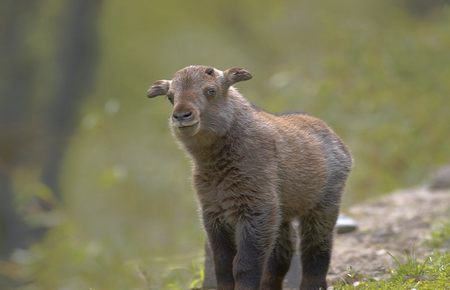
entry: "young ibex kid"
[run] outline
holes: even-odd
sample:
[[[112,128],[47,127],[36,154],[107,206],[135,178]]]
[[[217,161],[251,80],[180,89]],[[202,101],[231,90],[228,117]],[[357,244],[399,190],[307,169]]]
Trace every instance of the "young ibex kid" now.
[[[284,276],[287,272],[294,249],[291,237],[294,231],[291,224],[292,219],[299,219],[302,278],[300,289],[327,289],[326,278],[331,254],[333,230],[339,210],[341,195],[352,164],[351,156],[339,137],[321,120],[304,114],[288,114],[277,116],[258,109],[251,105],[232,85],[253,78],[249,72],[240,68],[233,68],[223,71],[204,66],[193,65],[176,72],[172,80],[161,80],[154,83],[148,91],[148,97],[166,95],[173,106],[170,124],[174,135],[193,159],[193,179],[201,209],[204,225],[213,254],[217,282],[219,290],[281,289]]]

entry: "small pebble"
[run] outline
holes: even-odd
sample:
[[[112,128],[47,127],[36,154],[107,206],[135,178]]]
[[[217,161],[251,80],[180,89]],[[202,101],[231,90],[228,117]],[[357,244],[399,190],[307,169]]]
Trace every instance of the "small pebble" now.
[[[345,215],[339,215],[339,216],[336,223],[336,230],[338,234],[348,233],[351,232],[355,231],[358,227],[356,221],[349,217]]]
[[[379,249],[381,250],[376,251],[376,255],[381,256],[386,254],[388,252],[384,249]]]

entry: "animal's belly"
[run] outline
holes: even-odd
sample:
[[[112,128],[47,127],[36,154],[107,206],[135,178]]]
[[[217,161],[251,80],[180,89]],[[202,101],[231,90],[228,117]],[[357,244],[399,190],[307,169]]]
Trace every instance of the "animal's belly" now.
[[[280,185],[279,189],[279,193],[281,204],[282,215],[289,219],[296,217],[301,216],[305,214],[317,205],[320,199],[322,186],[321,185],[322,182],[314,178],[310,178],[306,180],[298,178],[293,180],[293,182],[285,183]]]

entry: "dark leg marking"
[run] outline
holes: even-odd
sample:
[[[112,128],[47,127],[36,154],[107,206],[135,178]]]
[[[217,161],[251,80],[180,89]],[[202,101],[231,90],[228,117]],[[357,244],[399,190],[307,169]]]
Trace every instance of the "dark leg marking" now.
[[[283,280],[285,276],[289,269],[294,250],[294,246],[292,241],[293,237],[293,230],[290,222],[286,222],[281,225],[278,237],[275,244],[274,248],[267,262],[265,267],[261,285],[261,289],[282,290]]]
[[[234,281],[232,269],[233,267],[233,260],[236,254],[236,248],[234,242],[232,231],[219,220],[212,217],[206,218],[204,213],[204,223],[213,256],[215,271],[217,282],[217,290],[234,290]]]
[[[311,290],[326,289],[327,287],[326,277],[330,263],[332,247],[333,229],[337,218],[338,210],[328,209],[316,209],[310,214],[300,219],[300,235],[301,237],[300,246],[302,269],[302,279],[300,289],[303,290]]]
[[[236,229],[236,233],[237,253],[233,263],[233,273],[235,280],[235,290],[261,290],[260,286],[265,262],[269,257],[275,243],[277,232],[277,221],[271,213],[260,214],[257,218],[245,218],[238,222]]]

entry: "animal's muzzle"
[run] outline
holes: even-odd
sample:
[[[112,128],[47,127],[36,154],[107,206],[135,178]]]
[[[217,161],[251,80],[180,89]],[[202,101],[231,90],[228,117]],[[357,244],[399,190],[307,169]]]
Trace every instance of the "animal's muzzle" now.
[[[182,111],[178,112],[173,112],[172,117],[175,120],[173,121],[177,121],[181,123],[187,122],[191,121],[193,117],[193,113],[190,111]]]

